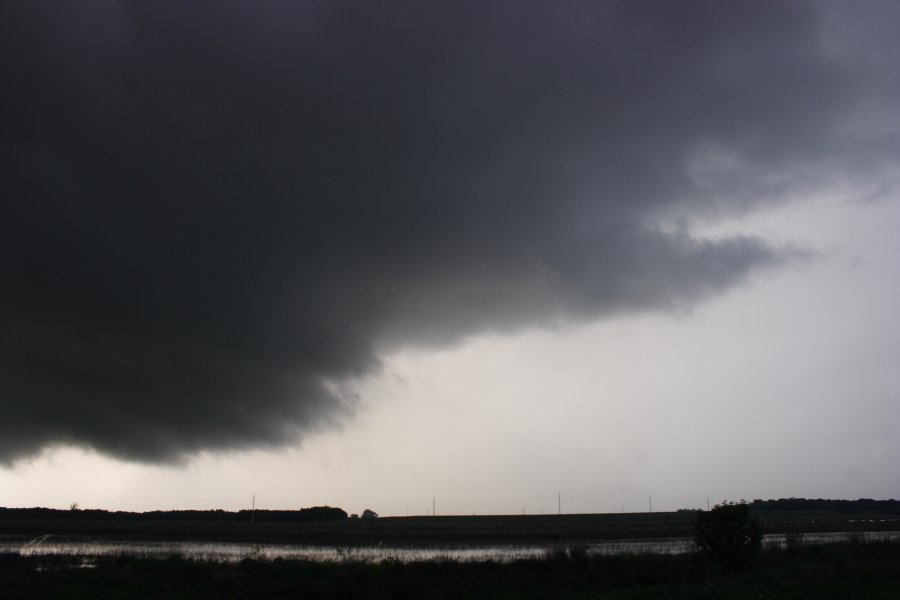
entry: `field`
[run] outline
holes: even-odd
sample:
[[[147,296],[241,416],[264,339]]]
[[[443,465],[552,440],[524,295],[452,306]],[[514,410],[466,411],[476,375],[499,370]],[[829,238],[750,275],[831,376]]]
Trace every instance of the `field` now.
[[[3,598],[39,599],[48,598],[317,598],[325,599],[452,598],[608,598],[612,599],[685,598],[747,599],[751,598],[860,599],[900,599],[900,543],[843,543],[764,552],[743,571],[725,576],[708,567],[695,554],[675,555],[587,556],[576,547],[549,552],[544,558],[502,564],[490,561],[467,563],[439,561],[406,563],[388,561],[380,563],[243,560],[239,563],[204,562],[178,557],[163,559],[136,559],[128,556],[103,558],[86,568],[72,556],[27,557],[0,554],[0,578]]]
[[[184,520],[130,520],[108,519],[95,520],[71,518],[63,510],[60,517],[51,518],[0,517],[0,534],[8,539],[29,539],[50,533],[57,537],[136,541],[151,540],[191,540],[305,544],[340,546],[390,544],[561,544],[617,539],[685,537],[692,535],[690,512],[674,512],[572,515],[405,517],[301,523],[273,522],[227,522]],[[825,512],[784,511],[759,514],[765,533],[790,533],[878,531],[898,531],[900,527],[897,515],[866,513],[865,517]]]
[[[427,545],[431,546],[528,544],[548,548],[541,556],[507,562],[491,559],[463,563],[441,559],[413,563],[389,558],[376,563],[355,559],[352,550],[327,561],[285,559],[261,560],[252,554],[235,562],[212,561],[178,555],[164,557],[48,555],[0,554],[0,598],[498,598],[892,598],[900,598],[900,542],[846,542],[821,545],[792,544],[786,549],[766,548],[742,571],[725,575],[696,554],[669,555],[647,554],[604,556],[587,552],[587,543],[618,539],[649,539],[691,536],[691,512],[591,515],[414,517],[303,523],[91,518],[60,512],[52,518],[25,518],[7,515],[0,519],[0,539],[28,540],[48,535],[69,540],[130,542],[172,540],[315,545],[349,549],[377,545]],[[900,527],[895,515],[866,513],[865,517],[819,511],[786,511],[761,515],[766,533],[897,531]]]

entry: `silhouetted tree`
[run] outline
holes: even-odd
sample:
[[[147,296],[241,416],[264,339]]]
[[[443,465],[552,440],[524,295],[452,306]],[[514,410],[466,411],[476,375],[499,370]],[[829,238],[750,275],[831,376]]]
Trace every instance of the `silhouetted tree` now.
[[[830,511],[845,514],[851,514],[865,512],[893,514],[900,513],[900,500],[891,499],[885,500],[877,500],[862,498],[855,500],[818,499],[794,498],[782,498],[775,500],[754,500],[751,504],[751,508],[755,511]]]
[[[696,536],[695,541],[701,553],[714,565],[724,571],[732,571],[740,569],[747,561],[753,557],[761,546],[762,532],[758,519],[751,517],[749,506],[744,502],[724,502],[707,511],[699,511],[695,514],[694,525]]]
[[[361,515],[363,519],[374,519],[378,517],[378,514],[370,509],[365,509]]]

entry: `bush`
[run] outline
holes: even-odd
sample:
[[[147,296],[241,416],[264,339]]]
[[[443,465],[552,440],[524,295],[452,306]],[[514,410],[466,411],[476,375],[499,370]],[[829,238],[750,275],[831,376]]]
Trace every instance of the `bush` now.
[[[804,539],[803,533],[799,532],[789,532],[785,534],[785,550],[787,554],[793,555],[800,554],[803,549]]]
[[[713,565],[724,571],[733,571],[738,570],[757,553],[761,545],[762,531],[758,520],[750,515],[749,506],[745,503],[724,502],[705,512],[701,511],[696,513],[694,524],[696,534],[695,541],[700,553]]]

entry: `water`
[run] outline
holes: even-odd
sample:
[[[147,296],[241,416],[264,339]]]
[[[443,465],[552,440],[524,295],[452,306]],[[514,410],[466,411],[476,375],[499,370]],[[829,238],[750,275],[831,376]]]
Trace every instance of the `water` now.
[[[148,558],[160,558],[178,556],[190,559],[235,562],[248,558],[264,560],[285,559],[297,559],[330,562],[360,561],[373,563],[388,560],[406,562],[441,560],[464,562],[488,561],[509,562],[517,560],[542,558],[555,548],[565,548],[565,545],[498,545],[438,546],[431,545],[363,546],[331,547],[327,546],[205,542],[117,542],[69,540],[48,535],[25,541],[0,540],[0,553],[14,553],[23,556],[46,556],[57,555],[90,558],[121,555]],[[601,541],[575,544],[591,555],[611,555],[653,553],[662,554],[680,554],[694,551],[695,547],[692,538],[656,538]],[[871,541],[900,541],[900,532],[867,532],[851,533],[804,533],[799,540],[804,544],[817,544],[850,540]],[[764,535],[763,543],[765,547],[785,547],[787,540],[784,534]]]

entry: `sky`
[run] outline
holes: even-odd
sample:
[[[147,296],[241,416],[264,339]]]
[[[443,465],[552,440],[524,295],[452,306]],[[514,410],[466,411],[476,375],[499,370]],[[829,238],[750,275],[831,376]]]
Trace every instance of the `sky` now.
[[[0,505],[142,510],[200,508],[296,508],[323,504],[387,515],[642,511],[700,507],[730,498],[900,498],[900,249],[900,44],[894,32],[900,9],[894,2],[416,2],[80,1],[63,4],[18,0],[0,6],[0,333]]]

